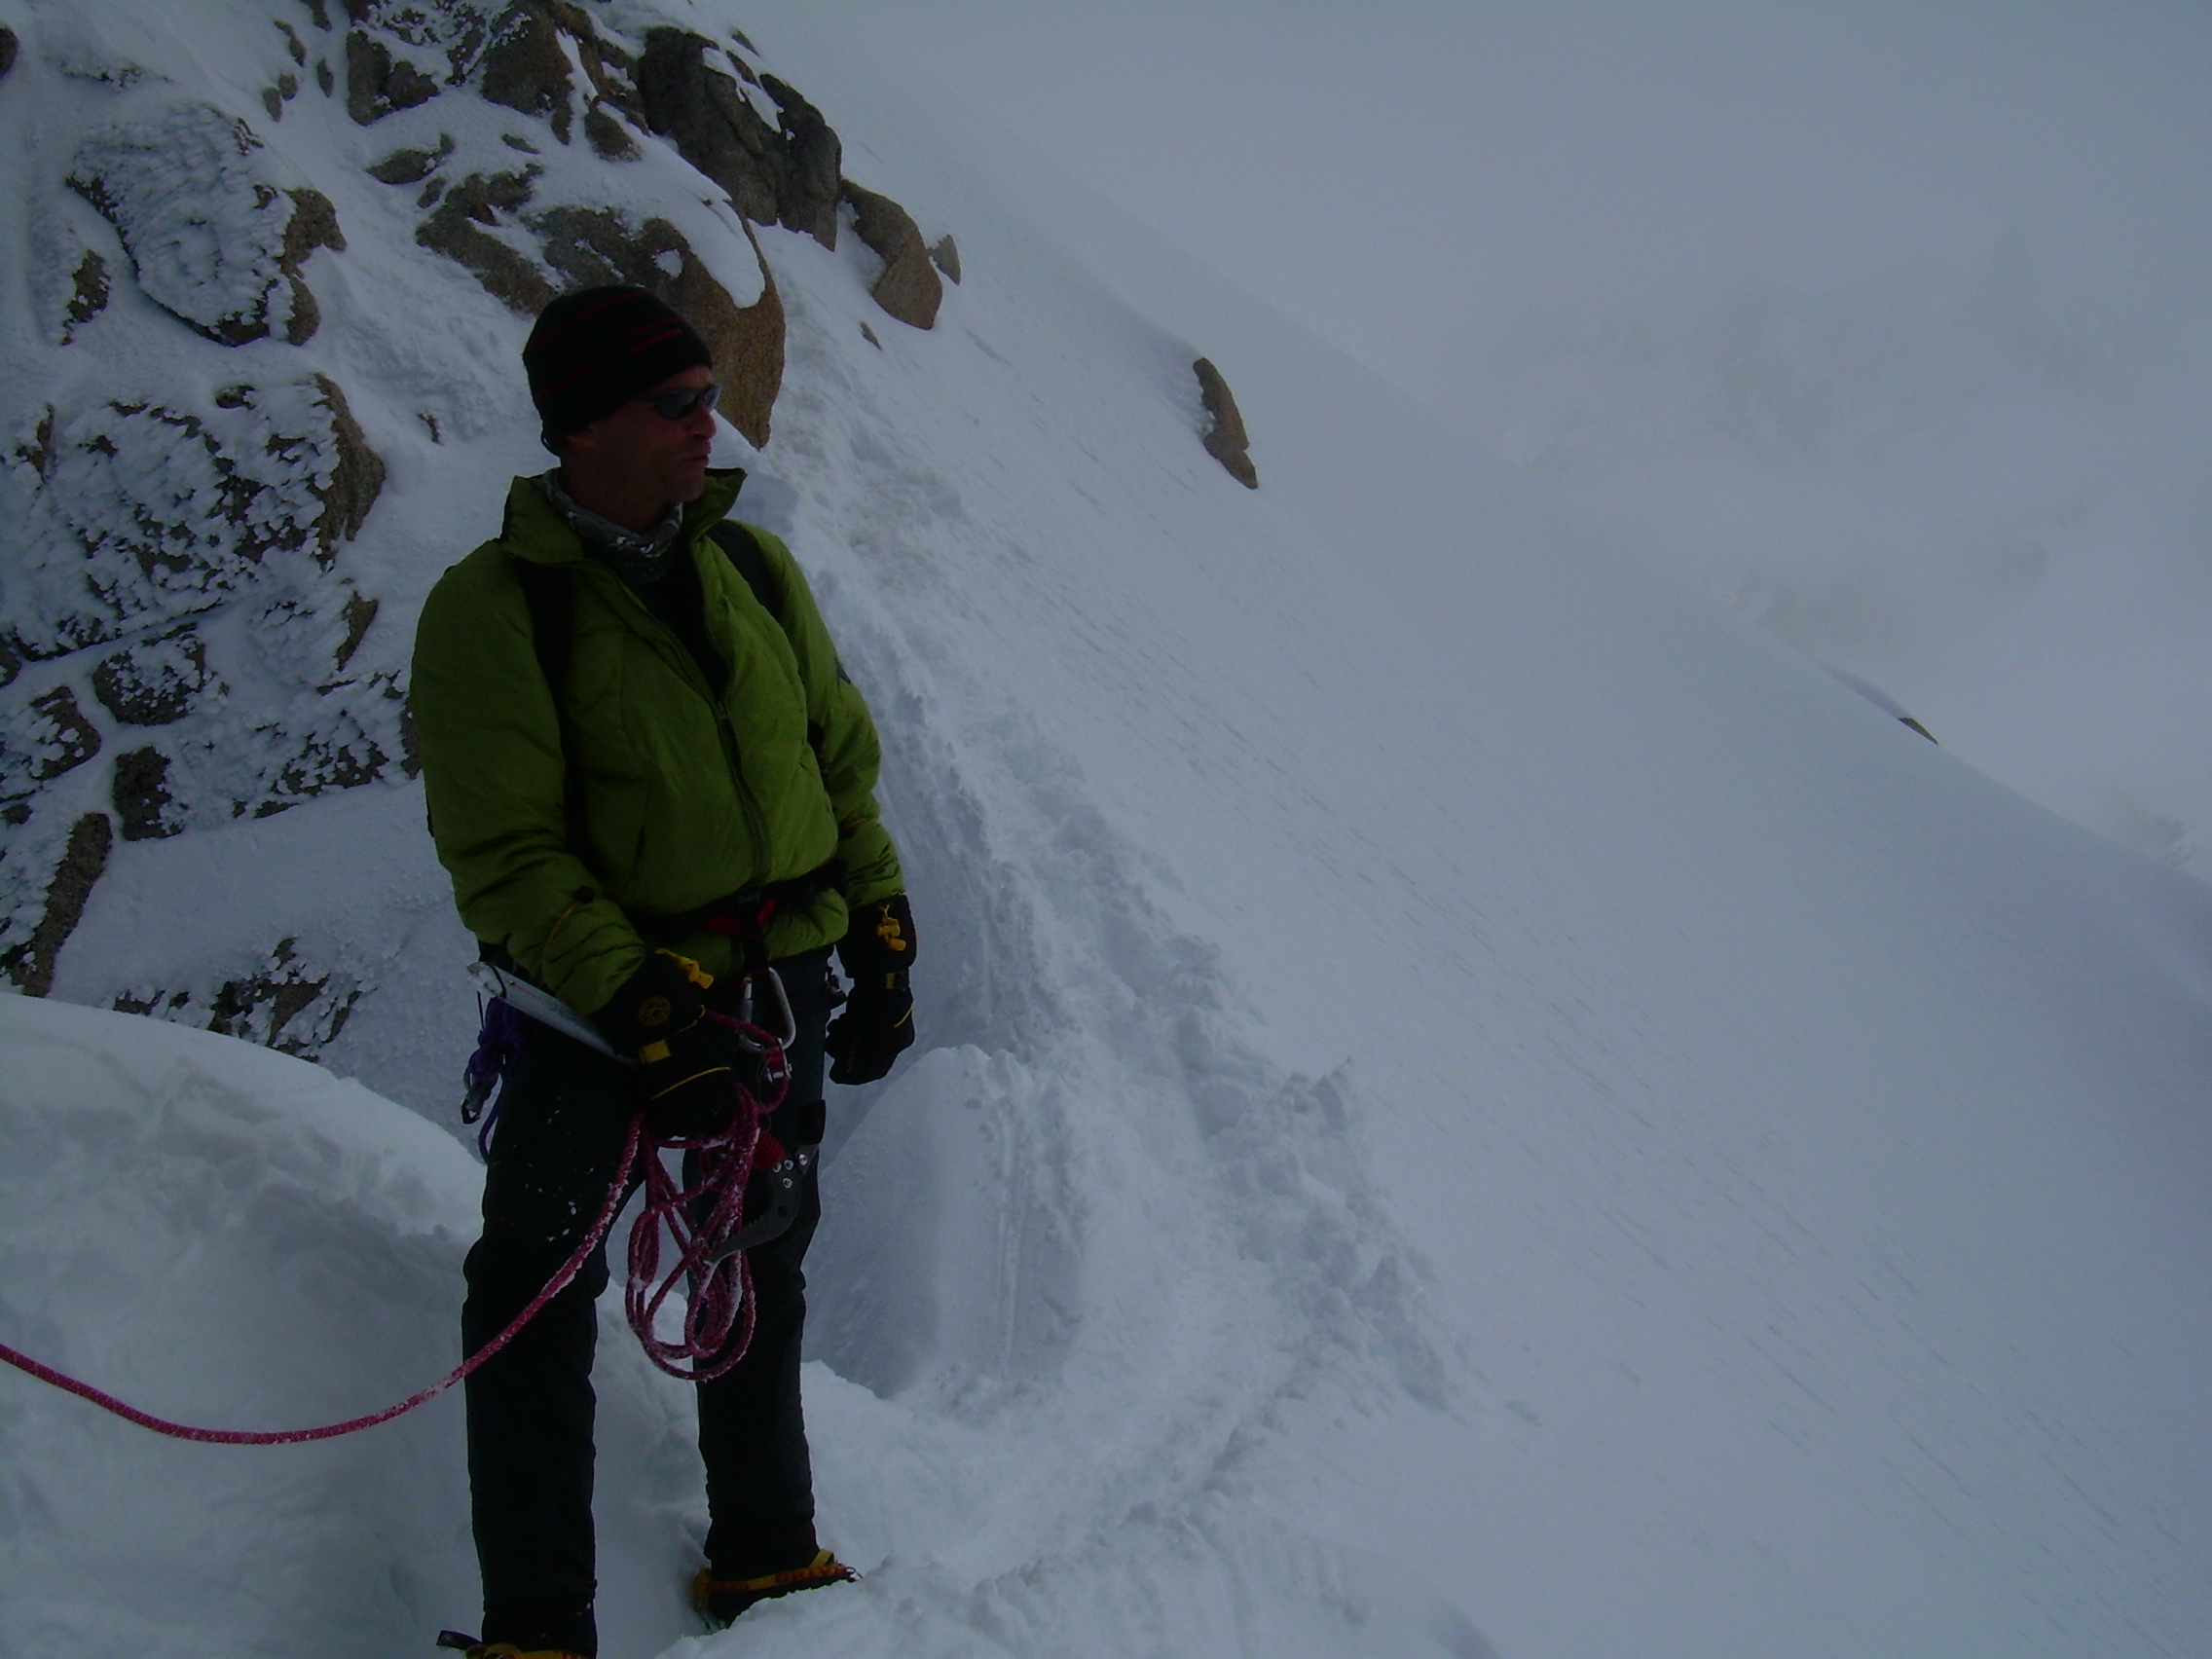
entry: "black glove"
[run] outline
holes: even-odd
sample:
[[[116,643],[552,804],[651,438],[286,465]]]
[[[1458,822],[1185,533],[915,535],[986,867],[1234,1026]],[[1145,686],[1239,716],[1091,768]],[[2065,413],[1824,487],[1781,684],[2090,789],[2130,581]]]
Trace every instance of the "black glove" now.
[[[739,1063],[743,1052],[732,1031],[704,1017],[703,992],[714,980],[692,962],[664,950],[653,952],[593,1018],[613,1049],[640,1061],[640,1085],[646,1101],[646,1129],[660,1140],[711,1138],[727,1131],[739,1105]]]
[[[855,907],[847,933],[836,948],[845,974],[853,982],[843,1014],[828,1028],[825,1047],[831,1061],[830,1080],[842,1086],[873,1082],[887,1074],[897,1055],[914,1043],[913,1003],[907,974],[915,955],[916,940],[908,900],[902,894]]]

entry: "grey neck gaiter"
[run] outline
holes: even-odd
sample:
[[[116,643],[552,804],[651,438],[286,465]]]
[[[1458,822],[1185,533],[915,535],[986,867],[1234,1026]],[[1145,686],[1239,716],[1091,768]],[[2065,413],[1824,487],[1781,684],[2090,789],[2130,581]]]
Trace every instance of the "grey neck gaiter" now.
[[[635,587],[652,585],[664,576],[672,565],[682,523],[682,507],[672,505],[667,515],[648,532],[631,532],[576,504],[562,486],[558,467],[539,476],[536,482],[549,503],[559,512],[583,542],[588,552],[612,568],[625,582]]]

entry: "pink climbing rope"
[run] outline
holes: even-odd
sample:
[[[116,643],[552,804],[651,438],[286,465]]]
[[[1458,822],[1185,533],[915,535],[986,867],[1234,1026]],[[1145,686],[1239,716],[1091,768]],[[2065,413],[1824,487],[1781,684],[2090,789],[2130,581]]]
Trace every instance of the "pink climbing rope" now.
[[[722,1248],[741,1230],[748,1176],[754,1168],[775,1163],[783,1150],[762,1125],[788,1092],[789,1077],[779,1042],[759,1027],[712,1013],[706,1016],[731,1027],[763,1052],[763,1074],[771,1087],[769,1099],[754,1100],[729,1132],[698,1142],[656,1142],[645,1170],[645,1200],[629,1237],[625,1307],[629,1324],[650,1361],[667,1374],[691,1382],[713,1381],[736,1365],[750,1346],[756,1310],[747,1254]],[[689,1285],[682,1342],[665,1341],[656,1335],[656,1316],[681,1281]],[[660,1149],[694,1152],[699,1165],[698,1185],[685,1189],[670,1174]],[[665,1274],[659,1267],[663,1231],[676,1242],[678,1261]],[[707,1200],[713,1200],[703,1221],[696,1219]]]
[[[149,1413],[0,1343],[0,1361],[152,1432],[194,1443],[238,1446],[296,1445],[345,1436],[394,1419],[449,1390],[496,1356],[573,1279],[606,1237],[632,1189],[631,1175],[643,1155],[647,1198],[630,1233],[625,1307],[631,1327],[654,1364],[675,1377],[703,1382],[720,1376],[743,1359],[755,1323],[751,1278],[744,1252],[720,1253],[741,1224],[746,1185],[756,1153],[776,1145],[761,1126],[789,1088],[779,1042],[756,1026],[712,1014],[707,1016],[731,1027],[763,1050],[765,1075],[777,1084],[766,1101],[740,1088],[740,1109],[730,1129],[719,1136],[663,1140],[645,1133],[643,1108],[633,1114],[616,1173],[594,1224],[575,1251],[505,1328],[438,1382],[381,1411],[332,1423],[292,1430],[226,1430],[184,1424]],[[692,1283],[682,1342],[667,1342],[655,1334],[654,1319],[681,1280]],[[669,1174],[662,1154],[669,1151],[697,1154],[699,1184],[686,1189]],[[678,1260],[665,1275],[659,1275],[660,1235],[665,1227],[678,1241]],[[693,1224],[696,1206],[711,1197],[714,1201],[705,1224]],[[743,1318],[739,1341],[725,1348],[728,1339]]]

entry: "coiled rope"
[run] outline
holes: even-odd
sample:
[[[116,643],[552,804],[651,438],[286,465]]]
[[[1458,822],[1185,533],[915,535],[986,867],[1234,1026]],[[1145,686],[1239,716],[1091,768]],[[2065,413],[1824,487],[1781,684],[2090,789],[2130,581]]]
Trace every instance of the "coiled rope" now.
[[[747,1179],[759,1154],[782,1154],[763,1126],[789,1088],[780,1040],[751,1023],[711,1013],[706,1016],[730,1027],[762,1053],[766,1099],[740,1085],[738,1111],[722,1134],[689,1139],[655,1137],[646,1130],[643,1107],[633,1113],[615,1175],[592,1227],[572,1254],[507,1326],[440,1381],[378,1412],[314,1427],[270,1431],[217,1429],[182,1423],[146,1412],[1,1343],[0,1361],[146,1429],[171,1438],[210,1445],[256,1446],[296,1444],[337,1438],[397,1419],[452,1388],[496,1356],[575,1277],[606,1237],[634,1187],[633,1177],[642,1159],[645,1198],[629,1235],[625,1311],[633,1332],[656,1367],[684,1381],[703,1382],[721,1376],[741,1361],[753,1335],[755,1309],[750,1270],[744,1251],[726,1249],[742,1225]],[[691,1285],[680,1342],[657,1336],[655,1319],[681,1281]],[[665,1155],[674,1152],[694,1161],[697,1183],[688,1187],[670,1172]],[[677,1260],[664,1275],[659,1271],[664,1230],[677,1245]]]

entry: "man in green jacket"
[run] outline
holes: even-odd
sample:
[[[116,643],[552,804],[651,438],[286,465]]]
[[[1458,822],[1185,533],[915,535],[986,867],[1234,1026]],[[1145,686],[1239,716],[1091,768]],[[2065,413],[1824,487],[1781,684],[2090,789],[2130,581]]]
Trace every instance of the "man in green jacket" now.
[[[825,1056],[837,1083],[873,1081],[912,1040],[912,923],[896,850],[872,798],[880,752],[866,705],[843,670],[798,566],[772,535],[724,522],[743,475],[709,469],[715,391],[707,348],[685,321],[643,289],[614,286],[563,296],[537,319],[523,358],[555,470],[512,483],[500,534],[445,573],[424,604],[411,683],[433,834],[461,914],[490,956],[589,1018],[629,1066],[536,1023],[508,1062],[488,1157],[483,1236],[468,1254],[462,1339],[471,1352],[507,1325],[581,1242],[607,1196],[637,1106],[662,1137],[718,1133],[732,1121],[748,1058],[720,1019],[748,977],[772,967],[792,1005],[791,1086],[768,1129],[788,1149],[820,1144]],[[466,1385],[473,1526],[484,1579],[484,1659],[594,1659],[592,1305],[608,1278],[604,1251]],[[743,1360],[696,1391],[711,1519],[701,1610],[725,1623],[756,1600],[851,1576],[818,1541],[798,1383],[805,1251],[820,1211],[810,1158],[794,1218],[783,1235],[749,1251],[756,1319]],[[834,1024],[831,946],[854,984]]]

